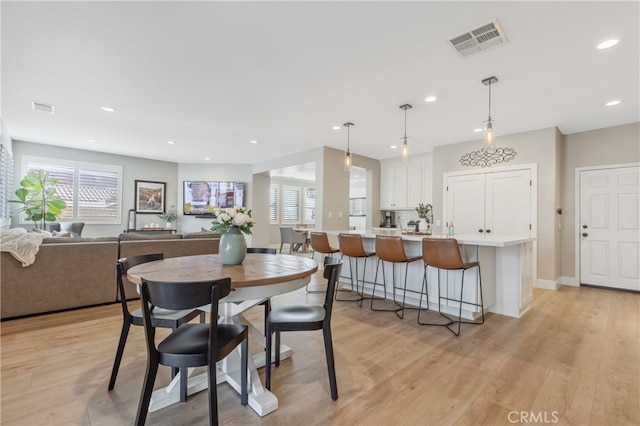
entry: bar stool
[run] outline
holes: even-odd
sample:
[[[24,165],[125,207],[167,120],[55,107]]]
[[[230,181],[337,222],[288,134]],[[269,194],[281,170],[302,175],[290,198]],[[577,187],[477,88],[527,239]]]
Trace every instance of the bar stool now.
[[[336,300],[341,301],[355,301],[361,308],[364,298],[364,288],[366,269],[366,264],[367,258],[374,256],[375,252],[367,252],[364,248],[361,235],[359,234],[354,234],[340,233],[338,237],[339,241],[340,252],[342,253],[341,259],[346,255],[349,259],[349,263],[351,287],[353,289],[354,288],[352,259],[355,259],[355,271],[356,279],[355,286],[356,292],[360,297],[356,299],[338,299],[336,294]],[[363,257],[364,261],[362,279],[362,290],[358,292],[358,279],[359,275],[358,270],[358,259],[362,259]]]
[[[422,256],[407,257],[405,253],[403,239],[399,236],[388,236],[376,235],[376,254],[379,258],[377,263],[372,297],[371,300],[371,310],[378,311],[391,311],[396,313],[400,319],[404,318],[404,309],[418,309],[416,308],[406,308],[405,304],[407,288],[406,288],[409,263],[420,260]],[[374,300],[382,300],[386,299],[386,277],[385,273],[384,262],[388,262],[392,263],[393,299],[398,308],[394,309],[374,309],[373,304]],[[397,287],[395,283],[395,265],[398,263],[405,263],[405,276],[403,288]],[[378,284],[377,279],[380,262],[382,262],[382,266],[383,282],[385,298],[375,298],[375,291]],[[396,288],[403,290],[403,295],[402,304],[397,303],[395,292]]]
[[[330,246],[328,238],[326,232],[320,232],[316,231],[314,232],[310,232],[310,244],[313,251],[311,257],[313,259],[316,252],[317,252],[333,257],[333,253],[338,253],[340,250]],[[306,289],[306,293],[325,293],[325,290],[309,290],[309,284],[307,284]]]
[[[457,240],[452,238],[442,239],[437,239],[423,238],[422,243],[422,257],[424,264],[423,287],[421,292],[417,322],[422,325],[427,325],[444,326],[457,336],[460,335],[461,327],[461,323],[480,325],[484,323],[484,313],[480,265],[479,262],[471,262],[465,263],[462,259],[459,247]],[[427,299],[427,311],[429,302],[428,293],[428,289],[427,270],[428,266],[444,270],[462,270],[462,279],[460,289],[460,298],[456,299],[451,297],[442,297],[440,289],[440,274],[438,270],[438,313],[445,318],[449,321],[445,323],[428,323],[420,321],[422,294],[425,294]],[[464,284],[464,276],[466,271],[474,267],[478,267],[478,281],[480,300],[480,304],[463,300]],[[479,307],[482,313],[481,322],[471,321],[464,321],[461,316],[463,304]],[[453,301],[460,303],[458,319],[453,319],[441,311],[441,300]],[[449,326],[458,323],[457,332]]]

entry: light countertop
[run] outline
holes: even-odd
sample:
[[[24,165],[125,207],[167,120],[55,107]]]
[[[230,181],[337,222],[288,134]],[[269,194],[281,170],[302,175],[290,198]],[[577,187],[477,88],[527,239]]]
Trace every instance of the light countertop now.
[[[517,245],[537,240],[537,237],[506,235],[484,234],[461,234],[452,236],[460,243],[458,244],[483,246],[504,247]],[[330,235],[336,236],[341,233],[359,234],[364,238],[374,238],[378,235],[394,235],[401,236],[404,241],[411,242],[421,242],[423,238],[447,238],[447,235],[432,234],[434,235],[412,234],[403,234],[399,228],[373,228],[375,229],[363,230],[326,231]]]

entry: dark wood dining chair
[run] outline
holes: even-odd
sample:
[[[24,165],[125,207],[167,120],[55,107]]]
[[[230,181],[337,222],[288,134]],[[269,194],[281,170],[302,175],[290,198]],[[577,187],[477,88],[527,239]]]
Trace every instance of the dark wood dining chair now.
[[[286,305],[273,308],[267,319],[265,381],[267,390],[271,388],[271,369],[272,333],[275,333],[275,362],[276,368],[280,363],[280,334],[284,331],[300,331],[323,330],[325,353],[328,370],[331,396],[334,401],[338,396],[333,348],[331,333],[331,316],[334,297],[334,293],[342,265],[342,260],[325,256],[324,263],[324,276],[327,280],[327,288],[323,306],[313,305]]]
[[[254,253],[269,254],[276,255],[278,251],[274,248],[250,247],[247,248],[247,253]],[[264,319],[265,333],[266,331],[266,321],[269,313],[271,309],[270,299],[266,299],[266,300],[259,304],[265,307],[264,315]]]
[[[122,328],[109,383],[108,390],[112,390],[114,388],[131,324],[132,325],[139,326],[143,326],[143,320],[142,311],[140,308],[130,311],[128,307],[124,283],[127,272],[132,267],[140,264],[165,258],[162,252],[161,253],[133,256],[119,259],[117,263],[117,287],[120,297],[123,319]],[[181,325],[190,321],[199,315],[199,311],[195,309],[177,310],[173,310],[155,309],[151,315],[151,319],[156,327],[169,328],[174,330]],[[172,377],[177,373],[177,368],[172,369]],[[134,288],[132,284],[130,288]]]
[[[218,425],[216,369],[216,362],[222,360],[240,345],[241,357],[240,369],[241,383],[241,404],[246,405],[248,401],[247,384],[248,352],[248,326],[236,324],[218,324],[218,301],[231,292],[231,278],[224,278],[211,281],[179,282],[149,281],[142,277],[141,292],[141,299],[148,359],[144,382],[135,423],[139,426],[145,423],[159,365],[165,365],[179,368],[181,384],[186,385],[189,367],[207,366],[209,397],[209,424]],[[161,308],[176,310],[196,308],[208,304],[212,307],[208,324],[196,323],[183,324],[156,345],[155,340],[155,326],[151,317],[153,309]]]

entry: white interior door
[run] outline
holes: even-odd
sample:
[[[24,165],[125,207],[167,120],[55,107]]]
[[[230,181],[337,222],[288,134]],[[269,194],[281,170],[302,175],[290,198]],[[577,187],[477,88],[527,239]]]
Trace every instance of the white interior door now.
[[[527,236],[531,236],[531,169],[526,169],[490,173],[486,173],[486,205],[485,232],[493,234]]]
[[[580,221],[578,230],[580,237],[581,283],[602,286],[640,291],[640,270],[639,266],[640,250],[640,166],[580,171]]]

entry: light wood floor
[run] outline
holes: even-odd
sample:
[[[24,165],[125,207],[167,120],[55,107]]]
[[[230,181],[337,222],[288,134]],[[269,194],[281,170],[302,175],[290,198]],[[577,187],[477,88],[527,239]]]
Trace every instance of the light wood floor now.
[[[610,425],[640,425],[640,295],[599,289],[563,287],[557,291],[536,290],[533,308],[520,320],[490,314],[483,326],[465,325],[459,339],[443,328],[419,326],[413,311],[400,320],[392,313],[374,312],[347,302],[335,303],[333,327],[339,394],[337,402],[330,399],[321,332],[283,333],[283,342],[294,348],[294,356],[273,370],[273,390],[279,399],[280,409],[262,418],[249,408],[240,406],[238,395],[225,384],[218,387],[220,422],[225,425],[308,425],[312,424],[379,425],[429,425],[522,424],[533,418],[537,424]],[[115,390],[106,391],[121,323],[119,306],[112,305],[1,323],[1,425],[132,425],[143,379],[146,356],[141,328],[132,326]],[[162,425],[207,425],[206,391],[180,404],[150,414],[147,423]],[[307,295],[304,290],[274,299],[273,305],[290,301],[319,303],[320,295]],[[167,383],[170,373],[163,367],[155,384],[159,387]],[[260,325],[262,311],[255,309],[248,317]]]

